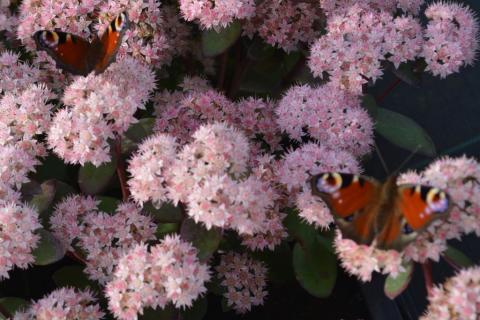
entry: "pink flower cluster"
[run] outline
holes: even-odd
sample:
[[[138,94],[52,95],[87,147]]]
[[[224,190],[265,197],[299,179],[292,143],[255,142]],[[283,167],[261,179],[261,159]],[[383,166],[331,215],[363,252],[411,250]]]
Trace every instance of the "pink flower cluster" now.
[[[169,26],[163,18],[159,1],[125,0],[116,1],[108,0],[96,0],[75,2],[62,0],[58,1],[48,1],[26,0],[21,3],[19,18],[20,23],[17,30],[18,38],[30,49],[35,48],[31,36],[35,31],[45,29],[51,30],[58,29],[92,40],[95,35],[91,30],[95,29],[100,35],[113,18],[121,12],[126,11],[131,22],[131,26],[125,35],[126,40],[119,53],[120,57],[126,54],[134,57],[155,67],[160,67],[165,63],[170,63],[173,54],[181,52],[186,48],[183,36],[186,36],[187,32],[181,32],[171,39],[166,31],[170,28],[180,29],[184,28],[177,19],[168,19]],[[178,41],[182,36],[182,41]]]
[[[143,202],[151,201],[154,206],[158,208],[165,202],[169,201],[168,194],[168,171],[171,167],[176,157],[178,145],[173,137],[165,134],[157,134],[148,138],[139,145],[138,149],[129,161],[128,170],[131,176],[128,182],[129,190],[134,200],[143,206]]]
[[[228,25],[235,19],[244,19],[253,16],[255,9],[255,2],[252,0],[180,0],[180,10],[184,19],[188,21],[197,21],[202,29],[213,29],[217,30]]]
[[[0,53],[0,93],[11,92],[9,93],[21,92],[31,85],[36,83],[39,79],[40,75],[40,70],[37,68],[29,65],[20,61],[19,54],[7,51]]]
[[[25,269],[35,261],[31,251],[36,248],[39,240],[39,236],[33,232],[41,227],[39,221],[38,212],[34,209],[25,204],[23,204],[0,200],[0,279],[9,277],[8,273],[14,266]]]
[[[438,75],[443,78],[452,73],[458,72],[461,66],[473,65],[478,50],[479,34],[478,20],[472,10],[464,4],[456,3],[450,3],[441,1],[432,4],[426,9],[425,14],[429,20],[425,33],[426,40],[423,49],[422,54],[427,64],[427,70],[431,71],[434,75]]]
[[[461,271],[456,275],[447,280],[443,285],[433,288],[432,293],[428,298],[430,302],[425,315],[419,319],[423,320],[450,319],[475,320],[480,317],[480,269],[478,266],[467,269]]]
[[[0,99],[0,145],[14,144],[16,143],[26,151],[30,153],[34,156],[44,156],[46,152],[44,144],[36,140],[37,136],[47,132],[51,121],[51,109],[55,106],[47,101],[54,97],[51,91],[47,89],[45,85],[30,84],[25,90],[8,92]]]
[[[170,134],[176,137],[180,144],[191,141],[191,135],[200,125],[215,121],[221,121],[241,129],[253,140],[263,139],[274,149],[280,141],[278,129],[275,124],[274,103],[251,97],[239,101],[235,103],[230,101],[222,94],[210,87],[206,81],[200,78],[190,78],[186,77],[180,85],[182,91],[171,92],[167,90],[161,92],[154,97],[155,111],[157,116],[156,131]]]
[[[0,31],[5,31],[9,32],[18,24],[17,17],[16,15],[12,14],[12,13],[9,7],[11,1],[9,0],[2,0],[0,3]]]
[[[229,252],[221,256],[220,264],[215,267],[218,279],[221,281],[221,285],[226,289],[224,296],[227,300],[227,304],[231,307],[238,313],[242,314],[250,311],[253,306],[263,305],[267,293],[266,288],[266,279],[267,269],[262,262],[253,260],[246,254],[241,254]]]
[[[315,88],[305,85],[291,87],[280,100],[276,109],[278,126],[292,138],[299,141],[307,134],[320,142],[323,146],[337,150],[345,150],[357,157],[361,157],[369,152],[373,143],[373,123],[367,112],[360,105],[360,101],[357,97],[345,92],[330,84]]]
[[[295,202],[298,209],[300,210],[299,215],[308,222],[320,228],[328,228],[333,219],[326,205],[317,197],[312,195],[310,185],[308,183],[310,176],[324,172],[333,171],[359,173],[360,169],[357,160],[349,153],[343,150],[331,149],[315,143],[309,143],[294,151],[291,151],[286,154],[278,171],[278,179],[286,188],[291,198]]]
[[[320,0],[320,6],[328,17],[335,14],[342,14],[346,12],[351,5],[355,4],[367,10],[381,10],[393,13],[398,9],[402,9],[406,13],[411,13],[415,15],[419,13],[421,7],[425,1],[423,0]]]
[[[48,146],[67,163],[78,163],[82,165],[89,162],[97,166],[110,160],[110,149],[109,140],[126,131],[130,124],[137,121],[134,117],[137,108],[144,108],[144,104],[148,99],[151,92],[155,86],[155,79],[152,70],[130,58],[127,58],[110,66],[108,70],[100,75],[91,74],[86,77],[78,77],[65,91],[62,102],[70,108],[62,109],[55,114],[48,135]]]
[[[20,145],[12,145],[0,146],[0,184],[5,187],[10,188],[18,191],[23,183],[29,182],[28,174],[31,172],[35,172],[35,166],[39,164],[39,162],[33,155],[22,149]]]
[[[42,320],[51,320],[49,319],[62,320],[74,319],[81,320],[102,320],[105,314],[101,310],[101,308],[91,292],[87,290],[81,291],[77,291],[72,288],[61,288],[51,292],[51,293],[45,297],[35,302],[26,309],[15,313],[13,320],[29,320],[33,319]]]
[[[362,86],[369,81],[374,81],[382,75],[381,60],[390,60],[397,65],[402,62],[413,59],[420,54],[423,42],[422,28],[417,20],[408,16],[393,18],[391,14],[384,11],[368,10],[356,4],[348,8],[347,12],[330,16],[327,21],[327,34],[318,39],[312,46],[309,61],[309,67],[315,76],[322,78],[328,73],[330,82],[340,89],[349,91],[358,95],[362,94]]]
[[[394,276],[402,269],[401,262],[411,260],[422,263],[428,260],[439,261],[441,255],[447,248],[447,240],[455,238],[460,239],[462,235],[474,232],[480,236],[480,164],[474,159],[462,157],[460,158],[444,158],[432,163],[426,170],[419,174],[410,172],[399,177],[397,182],[401,184],[408,183],[419,183],[434,186],[446,191],[454,205],[447,219],[442,221],[437,220],[433,223],[399,254],[393,250],[386,251],[377,249],[372,246],[359,245],[349,239],[343,239],[338,235],[335,244],[336,250],[342,262],[342,266],[352,274],[356,275],[363,281],[370,281],[372,271],[377,271]]]
[[[304,43],[308,44],[314,41],[320,34],[320,30],[314,25],[319,23],[321,14],[320,10],[316,4],[305,2],[300,2],[289,0],[280,1],[274,0],[266,0],[257,5],[254,16],[248,20],[244,26],[244,34],[252,38],[257,31],[261,38],[268,44],[281,48],[287,52],[296,50],[299,43]]]
[[[146,245],[140,244],[134,247],[121,258],[112,279],[106,286],[106,294],[109,300],[109,308],[118,319],[132,320],[137,319],[138,314],[143,314],[143,309],[147,307],[156,308],[164,308],[169,302],[180,308],[191,306],[193,301],[206,292],[205,282],[209,281],[210,277],[208,267],[205,263],[200,263],[197,257],[197,250],[191,244],[180,239],[179,235],[171,236],[167,235],[160,244],[150,247],[150,253]]]
[[[99,212],[96,206],[97,202],[89,197],[72,196],[67,198],[58,205],[50,220],[51,228],[55,235],[71,249],[78,248],[85,252],[87,263],[85,271],[91,278],[103,284],[109,281],[119,258],[129,249],[139,243],[153,240],[155,236],[156,225],[149,216],[142,214],[141,210],[132,203],[127,202],[119,205],[114,215],[110,215],[104,212]]]

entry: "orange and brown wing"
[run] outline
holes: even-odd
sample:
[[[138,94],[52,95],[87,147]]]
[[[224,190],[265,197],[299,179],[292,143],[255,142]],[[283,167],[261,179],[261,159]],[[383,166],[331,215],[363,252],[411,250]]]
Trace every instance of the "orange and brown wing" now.
[[[446,217],[451,207],[451,201],[448,195],[443,191],[435,187],[419,185],[405,185],[399,187],[399,206],[408,225],[412,230],[416,231],[421,230],[428,226],[435,219]]]
[[[69,33],[43,30],[36,32],[33,37],[37,45],[37,49],[46,51],[56,62],[58,67],[76,75],[86,75],[92,71],[93,67],[86,58],[91,55],[92,45],[85,39]]]
[[[438,219],[447,217],[452,205],[450,198],[445,192],[435,187],[420,185],[402,185],[398,187],[398,193],[395,200],[395,205],[391,214],[386,222],[381,235],[379,236],[384,248],[402,249],[416,238],[419,232],[426,228],[429,224]]]
[[[102,50],[100,57],[95,62],[94,70],[96,74],[103,72],[109,65],[111,63],[115,61],[116,55],[121,44],[123,36],[128,27],[128,17],[126,13],[122,13],[112,20],[107,29],[99,40]]]
[[[374,222],[376,218],[376,206],[374,202],[379,197],[379,183],[372,179],[352,174],[340,173],[333,173],[324,173],[314,176],[311,181],[312,193],[322,198],[331,210],[338,226],[341,230],[343,235],[360,243],[368,243],[373,239],[375,232],[372,228]]]

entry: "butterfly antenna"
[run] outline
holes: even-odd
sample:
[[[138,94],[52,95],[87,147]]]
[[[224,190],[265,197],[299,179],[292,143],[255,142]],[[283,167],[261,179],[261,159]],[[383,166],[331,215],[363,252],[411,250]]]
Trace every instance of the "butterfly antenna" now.
[[[422,145],[417,145],[416,147],[410,154],[398,167],[394,172],[393,174],[397,174],[405,165],[407,163],[411,160],[413,156],[417,153],[421,146]]]
[[[389,175],[389,170],[383,157],[380,152],[380,150],[375,142],[374,141],[374,145],[377,156],[378,156],[387,176]]]

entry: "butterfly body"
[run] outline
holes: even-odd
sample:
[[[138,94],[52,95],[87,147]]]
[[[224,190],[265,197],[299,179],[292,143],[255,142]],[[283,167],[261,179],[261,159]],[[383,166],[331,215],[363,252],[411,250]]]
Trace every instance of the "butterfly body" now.
[[[128,18],[125,13],[121,13],[111,22],[106,30],[100,38],[96,37],[91,43],[83,38],[69,33],[58,31],[41,30],[36,32],[33,37],[37,45],[37,49],[46,51],[57,63],[57,67],[65,70],[75,75],[81,75],[85,76],[93,71],[97,74],[102,72],[114,61],[122,40],[124,34],[128,27]]]
[[[330,209],[344,237],[354,240],[361,244],[369,244],[374,243],[378,248],[401,250],[432,222],[436,220],[447,216],[451,206],[451,201],[446,193],[434,187],[410,184],[397,185],[395,176],[389,177],[383,184],[371,178],[345,173],[323,173],[312,177],[311,181],[312,193],[322,198]]]

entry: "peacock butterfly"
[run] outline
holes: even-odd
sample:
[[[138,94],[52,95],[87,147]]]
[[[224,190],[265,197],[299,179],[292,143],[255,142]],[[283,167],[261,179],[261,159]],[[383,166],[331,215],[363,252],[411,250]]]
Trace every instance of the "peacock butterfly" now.
[[[344,237],[351,239],[361,244],[370,244],[375,241],[377,247],[381,249],[394,249],[400,251],[413,240],[423,230],[432,222],[437,219],[446,217],[451,209],[452,204],[448,194],[441,190],[430,186],[410,184],[397,185],[395,176],[391,176],[383,184],[370,177],[344,173],[331,172],[316,175],[311,178],[311,186],[313,194],[322,198],[332,212],[336,222]]]
[[[57,67],[65,70],[75,75],[81,75],[85,76],[94,70],[96,74],[103,72],[115,59],[124,34],[128,27],[128,17],[126,13],[122,13],[112,20],[107,29],[100,38],[96,37],[91,43],[84,38],[68,33],[57,31],[39,30],[33,36],[37,46],[37,50],[45,50],[56,62]]]

